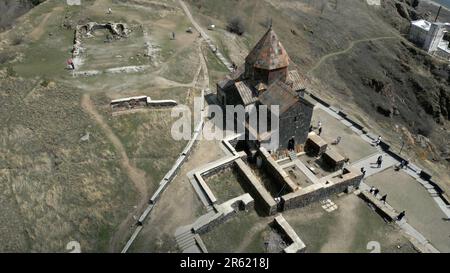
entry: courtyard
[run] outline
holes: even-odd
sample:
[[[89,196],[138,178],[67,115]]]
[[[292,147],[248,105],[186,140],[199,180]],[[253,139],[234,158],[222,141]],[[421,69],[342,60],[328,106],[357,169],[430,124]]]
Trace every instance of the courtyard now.
[[[324,139],[329,145],[328,147],[336,151],[343,156],[350,159],[350,162],[355,162],[371,155],[377,152],[377,149],[366,142],[355,132],[348,126],[339,120],[329,114],[319,107],[315,107],[311,125],[316,126],[320,120],[323,129],[320,137]],[[338,145],[331,145],[332,142],[336,140],[340,135],[341,139]]]
[[[206,182],[216,198],[219,204],[224,202],[228,200],[239,196],[245,193],[240,183],[238,175],[234,168],[231,168],[207,178]]]

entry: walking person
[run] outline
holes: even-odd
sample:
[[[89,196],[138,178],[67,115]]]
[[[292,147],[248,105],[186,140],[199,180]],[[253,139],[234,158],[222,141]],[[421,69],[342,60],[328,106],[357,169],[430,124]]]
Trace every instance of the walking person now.
[[[373,142],[375,145],[376,146],[378,146],[380,143],[382,139],[382,138],[380,134],[377,139]]]
[[[321,126],[318,130],[318,135],[320,136],[322,132],[322,128]]]
[[[376,165],[377,163],[377,168],[381,168],[383,159],[381,154],[377,159]]]
[[[386,202],[387,194],[383,195],[380,199],[380,201],[384,203],[385,205]]]
[[[398,216],[396,218],[397,221],[401,221],[404,217],[406,213],[407,212],[403,211],[401,212],[400,212]]]
[[[406,161],[404,160],[402,160],[400,165],[399,168],[402,169],[406,166]]]
[[[366,173],[366,171],[364,167],[360,167],[362,168],[360,170],[363,176],[364,177]]]
[[[376,197],[378,195],[379,191],[379,189],[375,188],[374,192],[373,190],[373,195]]]
[[[294,137],[291,137],[288,142],[288,149],[289,151],[293,151],[295,148],[295,141]]]

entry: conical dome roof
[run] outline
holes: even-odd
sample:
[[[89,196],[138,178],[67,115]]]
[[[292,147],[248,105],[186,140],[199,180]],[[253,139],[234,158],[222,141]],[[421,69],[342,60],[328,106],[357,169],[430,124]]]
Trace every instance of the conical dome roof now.
[[[267,70],[272,70],[282,68],[289,66],[289,57],[286,51],[275,33],[271,27],[260,40],[252,50],[246,58],[246,63],[250,64],[254,67]]]

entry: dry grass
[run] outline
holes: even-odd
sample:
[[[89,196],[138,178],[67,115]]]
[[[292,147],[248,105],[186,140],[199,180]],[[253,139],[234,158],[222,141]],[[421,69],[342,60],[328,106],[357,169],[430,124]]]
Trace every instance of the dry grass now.
[[[146,94],[155,99],[174,99],[181,103],[191,104],[192,99],[187,97],[188,89],[192,96],[198,94],[198,90],[189,86],[178,87],[177,83],[171,85],[160,76],[156,81],[153,75],[145,73],[110,75],[105,75],[95,78],[73,78],[64,68],[72,46],[73,31],[61,27],[66,15],[75,22],[89,19],[99,21],[124,21],[130,24],[144,24],[153,30],[155,42],[163,45],[169,37],[162,37],[160,27],[152,24],[169,15],[155,9],[151,12],[121,4],[113,4],[114,16],[109,18],[89,1],[82,7],[69,7],[62,2],[49,0],[47,4],[38,7],[21,20],[13,35],[9,33],[4,34],[5,42],[0,49],[0,54],[13,51],[18,57],[14,63],[8,56],[0,67],[0,100],[2,104],[0,111],[0,202],[2,208],[0,230],[0,251],[66,252],[66,244],[73,240],[79,241],[83,252],[111,251],[111,238],[117,235],[118,227],[128,217],[139,214],[135,207],[139,202],[137,193],[127,173],[120,165],[121,157],[102,129],[80,106],[81,95],[85,92],[91,94],[96,109],[104,118],[113,131],[122,142],[128,156],[135,166],[145,171],[151,194],[164,174],[168,171],[186,143],[172,140],[170,130],[173,120],[170,116],[170,110],[150,110],[143,112],[112,117],[108,108],[110,97],[122,97],[131,94]],[[193,69],[180,59],[174,58],[166,72],[167,77],[176,73],[174,80],[183,79],[189,82],[193,80]],[[198,54],[192,41],[184,44],[180,41],[171,46],[174,51],[180,51],[187,59],[198,62]],[[25,37],[22,43],[13,47],[8,41],[20,34]],[[35,41],[26,38],[36,27],[41,28]],[[60,12],[49,17],[45,24],[38,23],[57,7]],[[16,78],[7,77],[5,73],[7,66],[15,71]],[[99,59],[98,62],[114,62],[115,57]],[[91,134],[88,142],[80,140],[87,132]],[[166,62],[172,57],[168,54],[161,62]],[[108,6],[112,1],[100,1]]]

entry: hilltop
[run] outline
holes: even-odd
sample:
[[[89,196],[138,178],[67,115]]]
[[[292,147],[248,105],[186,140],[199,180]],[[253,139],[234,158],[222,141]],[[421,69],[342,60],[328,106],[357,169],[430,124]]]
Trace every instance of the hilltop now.
[[[439,7],[418,1],[401,1],[387,0],[381,1],[381,6],[370,6],[363,0],[339,1],[225,1],[212,1],[190,0],[191,7],[204,25],[215,24],[217,29],[213,36],[222,49],[235,63],[240,64],[251,46],[264,31],[268,21],[272,21],[274,27],[293,61],[309,82],[309,88],[337,108],[345,109],[364,125],[383,136],[400,151],[403,140],[405,145],[403,151],[425,168],[430,169],[445,189],[450,189],[448,170],[449,166],[450,69],[447,63],[430,56],[408,41],[409,21],[422,18],[434,20]],[[240,36],[230,34],[225,30],[229,19],[237,16],[243,19],[247,30],[245,34]],[[439,17],[440,21],[450,21],[450,11],[443,9]]]

